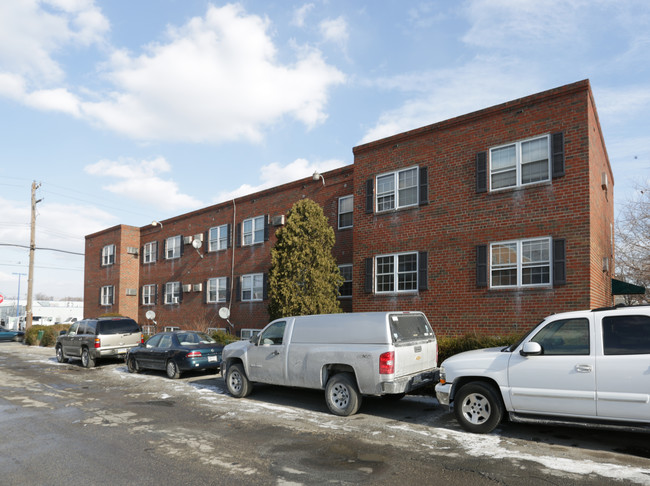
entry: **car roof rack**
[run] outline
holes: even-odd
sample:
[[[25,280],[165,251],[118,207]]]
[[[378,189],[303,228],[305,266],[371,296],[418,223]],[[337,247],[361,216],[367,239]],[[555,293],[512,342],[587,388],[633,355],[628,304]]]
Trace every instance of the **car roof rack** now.
[[[650,304],[636,304],[630,305],[622,303],[620,303],[613,306],[603,307],[592,309],[591,312],[609,311],[612,310],[627,308],[645,307],[649,307],[650,305]]]

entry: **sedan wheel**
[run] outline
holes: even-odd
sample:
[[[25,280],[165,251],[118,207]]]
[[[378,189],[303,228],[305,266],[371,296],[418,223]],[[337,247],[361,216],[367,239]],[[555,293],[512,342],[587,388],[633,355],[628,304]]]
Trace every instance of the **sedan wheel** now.
[[[130,373],[135,373],[140,371],[136,359],[132,356],[131,356],[127,358],[127,368]]]
[[[166,368],[166,372],[168,377],[172,379],[178,379],[180,376],[180,372],[177,365],[176,364],[173,360],[169,360],[167,363]]]

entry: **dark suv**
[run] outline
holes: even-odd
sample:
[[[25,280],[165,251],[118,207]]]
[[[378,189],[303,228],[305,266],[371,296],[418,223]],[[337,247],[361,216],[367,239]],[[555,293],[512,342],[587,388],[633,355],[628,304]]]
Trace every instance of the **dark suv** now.
[[[84,319],[71,325],[68,331],[58,336],[55,349],[58,362],[62,363],[67,361],[70,357],[81,358],[83,367],[93,367],[97,359],[108,358],[125,357],[128,350],[132,347],[138,346],[144,340],[139,326],[133,319],[125,317],[108,317],[106,318]]]

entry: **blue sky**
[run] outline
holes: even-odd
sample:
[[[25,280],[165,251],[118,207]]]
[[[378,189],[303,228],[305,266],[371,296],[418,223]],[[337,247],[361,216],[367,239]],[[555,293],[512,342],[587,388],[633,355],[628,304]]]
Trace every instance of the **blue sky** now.
[[[28,245],[31,181],[39,181],[36,246],[83,253],[85,235],[119,224],[140,226],[261,189],[352,163],[353,146],[548,89],[588,78],[591,82],[615,180],[615,201],[619,204],[632,194],[635,184],[650,179],[650,3],[646,1],[559,0],[371,1],[329,0],[300,2],[263,0],[232,3],[198,0],[25,0],[0,2],[0,294],[8,299],[16,296],[19,274],[27,274],[28,250],[8,245]],[[83,256],[38,249],[33,292],[60,297],[83,295]],[[26,296],[26,277],[22,275],[21,297]]]

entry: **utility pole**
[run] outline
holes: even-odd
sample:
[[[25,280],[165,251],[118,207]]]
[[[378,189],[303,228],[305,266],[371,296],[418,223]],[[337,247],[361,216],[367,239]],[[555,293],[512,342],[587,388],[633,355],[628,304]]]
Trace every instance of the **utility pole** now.
[[[36,200],[36,190],[42,185],[34,181],[31,188],[31,218],[30,241],[28,279],[28,291],[26,307],[26,320],[25,331],[27,331],[31,328],[33,315],[32,307],[33,283],[34,258],[35,248],[35,234],[36,212],[36,204],[42,201],[42,199]]]

